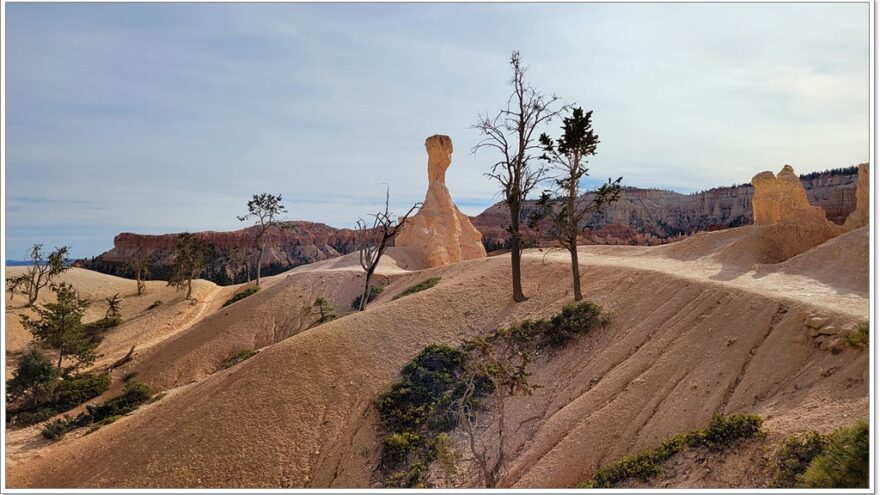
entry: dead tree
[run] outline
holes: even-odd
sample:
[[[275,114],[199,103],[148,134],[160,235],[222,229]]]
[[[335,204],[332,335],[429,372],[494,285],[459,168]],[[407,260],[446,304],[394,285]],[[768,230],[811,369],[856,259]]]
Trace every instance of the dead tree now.
[[[540,149],[537,139],[537,130],[559,114],[562,109],[555,109],[559,98],[555,96],[547,97],[526,82],[524,77],[526,69],[522,64],[519,52],[513,51],[510,62],[513,73],[510,83],[513,89],[505,107],[494,116],[480,115],[478,123],[473,126],[483,137],[472,150],[490,149],[500,156],[486,175],[499,183],[504,201],[510,212],[511,260],[512,290],[514,301],[521,302],[527,299],[522,290],[521,269],[522,235],[519,227],[523,220],[522,207],[528,195],[543,178],[546,172],[546,166],[537,160],[535,155]]]
[[[621,177],[613,181],[609,178],[608,182],[592,192],[590,196],[581,198],[580,180],[589,175],[587,157],[595,155],[599,140],[592,128],[592,111],[585,112],[579,107],[572,109],[570,116],[563,118],[562,136],[555,141],[546,134],[541,134],[539,140],[544,149],[541,159],[551,164],[559,174],[552,179],[556,189],[554,198],[549,191],[545,191],[538,203],[537,213],[532,219],[532,226],[537,228],[541,219],[550,217],[551,224],[547,234],[569,252],[571,260],[574,300],[579,301],[583,299],[581,287],[580,270],[577,247],[580,235],[585,227],[584,222],[588,214],[603,212],[607,206],[619,199]]]
[[[389,211],[390,193],[386,188],[386,201],[384,211],[371,215],[374,219],[370,227],[363,218],[357,220],[356,229],[360,263],[366,274],[363,293],[359,304],[358,311],[363,311],[367,305],[370,289],[370,279],[378,266],[379,262],[387,247],[388,242],[392,240],[410,215],[416,210],[421,207],[421,203],[415,203],[404,216],[395,218]]]
[[[465,385],[463,393],[454,404],[455,412],[467,436],[468,445],[472,458],[487,488],[496,488],[503,475],[506,467],[506,453],[508,433],[506,422],[506,399],[516,395],[530,395],[537,386],[529,383],[530,373],[528,369],[532,359],[531,343],[509,329],[504,327],[486,336],[463,341],[463,349],[468,353],[463,378]],[[482,398],[488,399],[489,404],[482,404]]]

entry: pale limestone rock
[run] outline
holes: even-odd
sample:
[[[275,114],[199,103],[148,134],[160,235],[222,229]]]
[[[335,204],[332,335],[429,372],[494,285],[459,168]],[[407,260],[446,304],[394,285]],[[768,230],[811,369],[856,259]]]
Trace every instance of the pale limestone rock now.
[[[821,328],[829,322],[829,318],[817,317],[811,317],[807,322],[807,326],[811,328],[817,329]]]
[[[471,223],[469,218],[457,209],[445,184],[445,173],[451,163],[451,157],[453,150],[451,139],[443,135],[435,135],[426,139],[425,145],[428,156],[428,190],[422,207],[417,214],[407,220],[395,239],[395,246],[404,250],[411,256],[419,260],[426,266],[438,266],[487,256],[482,243],[482,235]]]
[[[867,163],[858,165],[858,180],[856,192],[856,208],[846,219],[844,226],[847,230],[851,230],[866,226],[869,220],[869,196],[870,186],[869,167]]]
[[[754,224],[758,225],[818,223],[828,222],[824,210],[820,207],[810,205],[806,192],[798,177],[790,165],[785,165],[781,171],[775,175],[771,172],[767,171],[755,175],[751,182],[754,188],[754,193],[752,201]]]

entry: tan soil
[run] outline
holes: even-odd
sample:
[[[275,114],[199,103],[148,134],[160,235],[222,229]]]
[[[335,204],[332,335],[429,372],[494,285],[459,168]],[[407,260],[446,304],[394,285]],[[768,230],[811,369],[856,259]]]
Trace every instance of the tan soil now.
[[[509,258],[505,255],[413,272],[399,268],[407,260],[388,258],[380,275],[389,287],[368,309],[304,331],[296,320],[303,303],[321,294],[342,312],[363,282],[352,256],[320,262],[277,276],[274,284],[254,296],[216,312],[146,350],[128,369],[160,389],[184,385],[160,401],[87,436],[74,435],[50,446],[32,439],[39,433],[19,430],[7,438],[7,483],[13,487],[360,487],[374,486],[380,435],[372,402],[396,377],[402,365],[429,343],[449,343],[520,319],[554,314],[571,299],[568,258],[558,252],[527,251],[524,260],[524,289],[531,299],[515,305],[509,297]],[[533,396],[510,400],[509,464],[503,485],[521,487],[572,487],[591,476],[597,466],[657,443],[671,434],[704,426],[714,411],[761,413],[772,433],[833,428],[868,416],[868,355],[848,348],[836,355],[814,347],[802,319],[808,312],[827,316],[838,329],[867,318],[869,301],[861,280],[817,280],[798,262],[760,275],[752,269],[753,259],[735,264],[715,257],[725,246],[756,234],[750,227],[697,236],[673,246],[642,248],[600,246],[582,247],[585,295],[614,312],[613,324],[562,349],[540,355],[533,366],[533,382],[542,385]],[[227,370],[213,372],[235,349],[264,347],[256,356]],[[433,275],[443,277],[436,287],[392,302],[394,294]],[[843,255],[822,260],[823,271],[846,266],[852,251],[867,250],[859,241]]]

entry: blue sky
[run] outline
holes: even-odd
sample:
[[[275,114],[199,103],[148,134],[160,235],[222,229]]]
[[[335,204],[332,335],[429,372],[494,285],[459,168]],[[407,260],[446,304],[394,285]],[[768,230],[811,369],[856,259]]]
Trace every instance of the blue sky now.
[[[19,259],[33,242],[72,246],[74,257],[93,256],[111,247],[114,234],[123,231],[146,233],[236,229],[250,194],[267,191],[284,196],[290,219],[307,219],[345,228],[380,206],[387,182],[397,209],[423,198],[426,185],[424,138],[437,132],[452,136],[455,152],[446,182],[462,210],[474,215],[498,199],[495,185],[483,176],[494,156],[469,153],[479,135],[469,128],[480,112],[495,111],[507,100],[510,51],[520,49],[534,86],[594,111],[594,126],[602,141],[591,163],[594,179],[623,175],[626,185],[667,188],[687,192],[748,181],[755,173],[791,163],[799,173],[867,162],[869,141],[869,16],[866,4],[7,4],[6,24],[6,258]]]

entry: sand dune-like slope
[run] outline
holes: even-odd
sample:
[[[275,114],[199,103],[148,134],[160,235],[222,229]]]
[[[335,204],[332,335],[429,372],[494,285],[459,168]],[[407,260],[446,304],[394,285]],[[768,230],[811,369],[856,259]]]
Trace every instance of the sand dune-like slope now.
[[[225,299],[222,295],[234,292],[236,288],[221,288],[210,282],[202,280],[194,281],[193,293],[194,301],[184,301],[185,294],[170,287],[163,281],[146,281],[146,294],[137,296],[135,281],[78,268],[72,268],[59,276],[53,281],[71,284],[81,296],[91,302],[84,316],[84,322],[96,321],[105,315],[108,306],[106,298],[118,294],[123,298],[120,308],[123,323],[105,333],[104,340],[97,350],[102,356],[96,363],[96,367],[103,367],[123,356],[134,344],[139,349],[143,349],[185,329],[219,307]],[[6,353],[13,356],[25,350],[33,339],[21,324],[20,316],[25,314],[35,316],[33,309],[24,307],[26,297],[17,293],[11,301],[7,295],[6,324]],[[40,292],[37,304],[43,304],[54,300],[54,295],[47,287]],[[8,276],[24,272],[24,267],[12,267],[7,270]],[[147,309],[157,301],[162,303],[158,308]],[[7,378],[11,367],[7,367]]]
[[[276,285],[214,314],[175,337],[153,347],[156,358],[139,360],[139,373],[163,387],[189,383],[152,405],[86,436],[75,435],[8,464],[7,481],[12,487],[297,487],[358,487],[374,485],[380,435],[372,400],[394,380],[403,364],[428,343],[456,343],[462,338],[527,317],[551,315],[571,299],[567,258],[554,252],[529,251],[524,258],[524,286],[530,300],[515,305],[509,298],[509,258],[501,256],[416,272],[389,270],[387,290],[369,309],[308,330],[294,331],[287,321],[316,293],[328,294],[339,308],[356,289],[356,271],[342,268],[351,262],[334,261],[281,275]],[[826,315],[839,328],[868,317],[867,288],[840,290],[830,282],[811,279],[804,269],[796,275],[781,270],[761,276],[746,265],[720,261],[703,244],[736,242],[755,233],[747,228],[717,233],[728,241],[705,237],[682,241],[675,256],[659,248],[583,247],[585,294],[614,313],[614,324],[563,349],[539,356],[533,367],[533,382],[542,385],[533,396],[510,401],[509,469],[503,484],[524,487],[570,487],[589,477],[598,465],[657,442],[668,435],[704,425],[714,411],[761,413],[775,433],[846,424],[868,415],[867,355],[848,348],[836,355],[815,347],[803,322],[806,313]],[[227,350],[220,342],[245,336],[236,346],[270,344],[254,357],[232,368],[207,375]],[[432,275],[444,277],[434,288],[392,302],[393,294]],[[825,260],[824,267],[845,263],[838,257]]]

